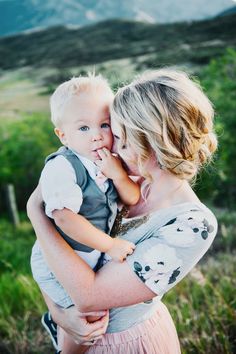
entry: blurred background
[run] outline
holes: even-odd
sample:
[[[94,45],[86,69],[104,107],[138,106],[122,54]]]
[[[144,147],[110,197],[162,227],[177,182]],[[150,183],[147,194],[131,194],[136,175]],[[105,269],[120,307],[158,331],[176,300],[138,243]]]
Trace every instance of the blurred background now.
[[[136,74],[145,70],[169,66],[187,71],[201,84],[214,105],[216,113],[215,123],[220,145],[213,163],[202,171],[194,188],[199,196],[217,215],[219,222],[219,230],[215,241],[209,252],[187,278],[165,296],[164,300],[174,319],[180,339],[183,353],[225,354],[236,353],[236,262],[236,181],[236,2],[231,0],[216,0],[212,1],[198,0],[137,0],[121,1],[101,0],[49,0],[45,2],[38,0],[0,0],[0,222],[0,354],[52,353],[51,344],[40,324],[40,316],[45,308],[38,289],[31,276],[29,260],[34,234],[26,216],[25,207],[28,197],[36,185],[46,156],[59,146],[50,121],[49,108],[49,97],[57,85],[73,76],[82,75],[93,70],[107,77],[114,90],[131,81]]]

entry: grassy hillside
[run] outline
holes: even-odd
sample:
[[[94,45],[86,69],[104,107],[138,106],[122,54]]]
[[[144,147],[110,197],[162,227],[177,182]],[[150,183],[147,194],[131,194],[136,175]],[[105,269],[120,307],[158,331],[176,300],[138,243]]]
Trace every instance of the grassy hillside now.
[[[235,219],[235,213],[227,213],[217,212],[220,224],[219,231],[216,241],[211,249],[212,256],[204,257],[203,261],[182,281],[164,297],[164,302],[168,307],[174,319],[180,339],[183,354],[234,354],[236,349],[236,319],[235,314],[236,306],[235,297],[236,277],[234,264],[236,260],[235,247]],[[1,303],[0,310],[0,354],[51,354],[53,350],[48,336],[40,324],[40,315],[46,310],[38,288],[31,275],[29,264],[30,253],[34,238],[33,230],[27,221],[22,222],[21,226],[16,230],[5,219],[0,219],[0,240],[1,244],[0,255],[0,299]]]
[[[33,66],[37,67],[48,66],[62,68],[103,62],[112,59],[118,59],[130,57],[135,58],[144,55],[150,55],[142,63],[148,66],[152,66],[181,63],[186,62],[202,64],[208,63],[211,58],[222,54],[227,46],[236,47],[236,14],[205,21],[162,25],[150,24],[121,20],[112,20],[74,30],[63,27],[55,27],[42,31],[0,39],[0,68],[8,69],[25,66]]]
[[[18,119],[23,116],[29,114],[33,112],[42,112],[48,114],[49,110],[48,98],[41,94],[44,90],[42,86],[42,77],[40,71],[30,70],[22,69],[15,70],[4,72],[0,77],[0,120],[7,120]],[[50,72],[47,69],[47,76]],[[43,74],[46,74],[45,69]]]

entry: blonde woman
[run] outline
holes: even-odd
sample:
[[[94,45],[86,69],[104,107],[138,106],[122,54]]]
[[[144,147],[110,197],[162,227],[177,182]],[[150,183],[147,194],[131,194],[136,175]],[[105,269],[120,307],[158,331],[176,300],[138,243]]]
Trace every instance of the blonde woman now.
[[[67,310],[58,309],[46,298],[47,303],[54,319],[65,331],[59,331],[59,342],[63,354],[84,353],[83,343],[90,344],[85,353],[130,353],[145,354],[180,353],[180,347],[174,324],[167,309],[161,300],[164,294],[179,282],[195,265],[209,248],[216,234],[217,222],[213,214],[198,198],[191,188],[191,184],[200,169],[211,157],[217,146],[217,142],[213,128],[213,112],[212,105],[199,86],[184,73],[165,69],[143,74],[136,80],[118,91],[111,108],[112,129],[115,141],[113,149],[124,162],[130,175],[140,176],[139,180],[142,190],[142,196],[137,205],[129,207],[123,217],[117,218],[118,222],[114,231],[117,237],[136,243],[136,251],[121,264],[105,259],[105,264],[96,274],[81,258],[77,257],[45,217],[41,207],[41,198],[39,190],[33,194],[28,204],[28,213],[48,263],[73,300],[75,306]],[[82,318],[80,312],[99,311],[109,309],[110,317],[107,329],[104,323],[95,329]],[[102,158],[95,163],[102,165]]]

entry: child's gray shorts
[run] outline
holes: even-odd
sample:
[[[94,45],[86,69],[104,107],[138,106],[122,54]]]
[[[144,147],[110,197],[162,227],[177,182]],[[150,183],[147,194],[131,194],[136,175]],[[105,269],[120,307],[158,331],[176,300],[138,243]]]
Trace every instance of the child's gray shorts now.
[[[39,245],[38,241],[36,241],[33,247],[31,257],[31,266],[33,277],[38,284],[41,290],[47,294],[54,302],[64,308],[70,307],[73,303],[71,299],[62,286],[58,281],[47,265]]]

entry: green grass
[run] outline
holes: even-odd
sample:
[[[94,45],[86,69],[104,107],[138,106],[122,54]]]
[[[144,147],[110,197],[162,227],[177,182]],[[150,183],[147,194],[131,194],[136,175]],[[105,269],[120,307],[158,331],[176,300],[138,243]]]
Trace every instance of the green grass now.
[[[0,120],[15,120],[21,118],[26,115],[32,112],[40,112],[45,113],[49,115],[49,100],[48,96],[41,96],[40,93],[44,89],[41,82],[42,78],[38,76],[42,73],[40,69],[34,71],[27,68],[3,72],[0,75],[0,89],[1,93],[0,100]],[[45,68],[44,75],[50,73],[51,71]]]
[[[167,305],[175,321],[180,339],[183,352],[187,354],[193,353],[210,354],[214,353],[225,354],[233,353],[236,347],[235,337],[236,339],[236,302],[235,298],[236,278],[236,273],[234,265],[236,262],[236,254],[226,254],[220,253],[214,257],[208,258],[206,262],[195,268],[195,270],[165,297],[164,301]]]
[[[17,230],[5,220],[1,220],[0,225],[1,244],[0,255],[0,335],[1,339],[0,350],[0,354],[11,353],[50,353],[50,346],[47,340],[45,340],[43,331],[41,330],[39,320],[40,314],[46,309],[39,291],[31,275],[29,262],[31,249],[34,241],[34,237],[31,226],[28,222],[23,222]]]
[[[236,336],[236,300],[235,296],[236,282],[235,266],[236,260],[235,241],[235,214],[217,210],[218,218],[220,222],[219,233],[213,246],[209,252],[210,256],[204,257],[199,266],[176,287],[165,296],[164,301],[172,314],[180,338],[183,354],[210,354],[214,353],[221,354],[230,354],[235,352],[236,348],[235,340]],[[1,244],[0,253],[0,354],[47,354],[52,353],[52,348],[48,337],[40,325],[40,317],[45,307],[38,288],[31,276],[29,261],[31,249],[34,241],[34,234],[30,225],[27,221],[23,221],[21,225],[17,230],[5,219],[0,219],[0,240]]]

